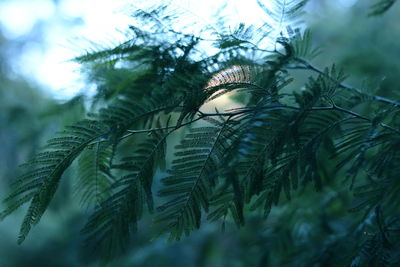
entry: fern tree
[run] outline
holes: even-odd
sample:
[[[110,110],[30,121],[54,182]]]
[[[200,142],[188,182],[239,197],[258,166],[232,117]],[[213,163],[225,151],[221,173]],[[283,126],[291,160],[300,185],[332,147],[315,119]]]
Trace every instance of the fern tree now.
[[[179,240],[207,222],[235,223],[239,229],[253,213],[261,213],[267,218],[273,206],[293,198],[312,187],[321,190],[332,180],[345,180],[354,195],[351,211],[358,212],[357,221],[341,236],[325,246],[333,250],[335,246],[346,246],[346,255],[336,255],[341,264],[384,266],[400,264],[399,216],[400,172],[400,123],[399,119],[400,103],[396,99],[381,97],[367,90],[350,86],[343,82],[347,76],[335,64],[319,70],[312,62],[318,51],[312,43],[310,31],[297,28],[293,23],[301,14],[306,1],[277,1],[273,8],[259,3],[270,19],[262,31],[241,24],[232,31],[220,30],[213,41],[218,50],[215,54],[201,52],[200,46],[211,40],[174,30],[166,7],[148,11],[139,11],[135,14],[148,28],[130,27],[132,38],[114,48],[90,51],[75,59],[90,71],[89,76],[99,87],[87,117],[70,126],[49,141],[40,153],[22,166],[23,172],[13,183],[13,190],[4,200],[6,207],[2,214],[3,219],[27,202],[28,208],[21,227],[18,243],[24,242],[32,227],[38,223],[53,199],[65,171],[74,163],[78,164],[77,194],[81,197],[83,207],[92,212],[82,230],[87,246],[97,252],[102,263],[108,263],[127,249],[143,217],[152,217],[154,237],[167,236],[170,241]],[[318,252],[316,259],[294,251],[291,256],[300,258],[304,264],[333,265]],[[213,107],[223,95],[235,96],[238,105],[228,109]],[[374,6],[371,14],[381,14],[395,2],[383,1]],[[309,78],[303,82],[294,79],[293,70],[304,72]],[[275,40],[274,48],[263,47],[267,38]],[[269,236],[279,233],[276,228]],[[353,238],[350,245],[345,238]],[[292,259],[294,265],[302,264]]]

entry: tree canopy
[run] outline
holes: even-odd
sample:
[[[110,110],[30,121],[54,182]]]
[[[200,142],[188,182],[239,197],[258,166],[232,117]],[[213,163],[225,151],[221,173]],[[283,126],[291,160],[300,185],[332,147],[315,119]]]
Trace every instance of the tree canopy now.
[[[393,89],[382,90],[384,83],[357,87],[344,82],[353,73],[347,73],[334,61],[322,69],[313,62],[324,55],[324,45],[314,43],[310,30],[300,23],[307,0],[275,0],[272,7],[258,3],[270,18],[260,29],[242,24],[230,30],[221,23],[205,34],[196,35],[175,30],[173,13],[165,6],[149,10],[138,10],[134,15],[139,24],[130,26],[129,40],[112,48],[90,51],[77,58],[91,82],[97,84],[97,93],[89,104],[89,112],[79,121],[70,125],[47,142],[43,149],[21,167],[21,175],[13,180],[11,193],[3,200],[6,206],[1,215],[2,219],[28,203],[28,208],[21,226],[18,242],[22,243],[49,207],[66,172],[72,166],[77,167],[75,192],[81,199],[83,209],[90,213],[82,230],[86,246],[102,264],[107,264],[130,249],[138,230],[146,229],[150,234],[148,239],[167,238],[169,242],[179,241],[205,225],[218,222],[222,231],[234,224],[239,230],[247,225],[268,223],[267,229],[253,234],[253,241],[262,244],[256,260],[260,266],[396,266],[400,264],[399,169],[400,149],[400,102]],[[370,10],[370,16],[384,15],[396,1],[378,1]],[[295,228],[297,236],[291,232]]]

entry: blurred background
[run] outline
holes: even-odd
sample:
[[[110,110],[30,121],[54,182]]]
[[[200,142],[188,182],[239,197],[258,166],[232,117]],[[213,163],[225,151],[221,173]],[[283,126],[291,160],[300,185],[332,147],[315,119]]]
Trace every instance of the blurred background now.
[[[10,182],[18,173],[17,166],[33,156],[49,137],[66,125],[82,117],[92,95],[96,93],[96,85],[89,82],[72,58],[91,50],[114,45],[124,40],[124,32],[132,21],[131,11],[138,7],[144,8],[152,2],[137,1],[26,0],[0,0],[0,198],[7,194]],[[287,203],[284,199],[279,206],[274,208],[267,221],[255,214],[247,220],[247,225],[239,231],[229,221],[223,234],[218,224],[206,225],[181,242],[169,245],[164,240],[150,241],[150,234],[146,228],[139,231],[130,253],[116,262],[111,266],[280,266],[284,265],[297,266],[292,260],[297,256],[296,261],[311,262],[313,258],[327,257],[327,265],[330,257],[340,258],[340,253],[345,247],[331,250],[332,244],[345,237],[346,229],[357,219],[357,215],[349,214],[347,209],[351,196],[347,187],[343,186],[342,181],[326,181],[325,189],[320,193],[311,188],[299,192],[295,202]],[[400,84],[396,82],[400,69],[400,55],[397,43],[400,37],[400,25],[398,21],[400,5],[396,5],[382,17],[368,17],[370,1],[344,0],[337,1],[321,0],[310,0],[304,18],[304,25],[311,29],[315,44],[321,46],[323,52],[314,62],[316,66],[324,67],[334,63],[342,67],[350,77],[346,80],[351,85],[378,89],[378,95],[391,96],[400,89]],[[19,227],[24,213],[24,209],[0,222],[0,267],[39,266],[96,266],[85,254],[79,232],[86,217],[72,191],[74,180],[74,167],[67,173],[52,205],[24,243],[20,247],[16,243]],[[258,8],[256,1],[230,1],[226,4],[223,0],[203,1],[178,0],[169,2],[185,11],[192,20],[205,24],[214,24],[218,19],[212,16],[225,4],[223,11],[232,27],[240,22],[259,25],[267,18]],[[309,252],[299,253],[300,248]]]

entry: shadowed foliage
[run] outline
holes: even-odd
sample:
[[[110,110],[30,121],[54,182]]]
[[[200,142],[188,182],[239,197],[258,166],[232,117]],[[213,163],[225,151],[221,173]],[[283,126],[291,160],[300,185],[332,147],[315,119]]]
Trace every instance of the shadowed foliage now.
[[[87,246],[98,256],[101,263],[106,264],[129,250],[142,220],[152,219],[153,238],[167,235],[170,242],[181,239],[208,222],[220,222],[224,230],[226,222],[234,222],[238,228],[245,226],[255,213],[267,218],[273,206],[282,203],[291,205],[300,194],[325,194],[335,180],[343,181],[354,194],[353,203],[347,209],[358,214],[353,224],[328,240],[321,251],[314,249],[302,251],[288,249],[284,264],[296,266],[336,266],[326,258],[341,248],[344,255],[335,255],[339,266],[395,266],[400,263],[399,218],[400,170],[400,123],[399,119],[400,101],[377,95],[374,91],[350,86],[345,83],[347,76],[335,63],[321,70],[311,62],[320,52],[314,45],[310,31],[300,29],[298,22],[308,1],[276,1],[272,8],[259,2],[260,7],[271,19],[265,24],[266,32],[260,36],[260,32],[242,24],[230,34],[214,32],[213,45],[219,49],[214,54],[199,52],[201,45],[211,40],[173,30],[173,23],[166,7],[146,11],[140,10],[135,15],[145,27],[130,27],[132,38],[113,48],[89,52],[75,59],[89,70],[89,78],[99,86],[88,115],[48,141],[47,145],[31,160],[22,166],[23,174],[13,181],[13,190],[5,199],[6,208],[1,215],[3,219],[24,204],[29,205],[21,227],[18,243],[24,242],[33,225],[37,224],[52,201],[64,173],[74,162],[78,163],[78,181],[76,192],[82,199],[82,204],[91,214],[81,232],[85,237]],[[372,7],[371,15],[384,14],[396,1],[382,1]],[[234,107],[218,106],[218,101],[227,94],[236,100]],[[282,229],[275,225],[276,229],[269,229],[270,236],[284,239]],[[272,38],[275,46],[270,49],[261,46],[266,38]],[[260,256],[260,266],[270,258],[265,250]],[[326,194],[321,200],[322,205],[330,206],[331,200]],[[289,221],[296,217],[286,213],[280,216]],[[303,72],[307,79],[297,79],[296,72]],[[285,236],[291,243],[298,244],[293,236]],[[335,232],[334,226],[326,225],[327,232]],[[269,29],[279,29],[277,37]],[[353,240],[349,245],[346,240],[346,235]],[[302,261],[296,265],[296,256]]]

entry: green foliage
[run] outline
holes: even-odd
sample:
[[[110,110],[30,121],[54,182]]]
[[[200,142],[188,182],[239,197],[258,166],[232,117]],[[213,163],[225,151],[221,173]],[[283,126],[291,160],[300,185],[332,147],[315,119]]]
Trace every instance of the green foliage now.
[[[109,173],[110,166],[109,166],[112,155],[112,145],[105,143],[99,142],[94,144],[81,154],[79,158],[79,171],[81,174],[75,190],[78,195],[81,195],[81,204],[90,206],[98,204],[107,197],[107,189],[111,184],[113,180],[111,173]]]
[[[107,192],[110,196],[102,200],[97,206],[95,210],[82,230],[82,234],[86,235],[86,242],[95,249],[99,249],[102,253],[102,259],[107,262],[113,259],[119,252],[125,248],[132,238],[130,234],[136,230],[137,222],[141,219],[146,202],[149,211],[153,212],[152,180],[157,166],[165,158],[159,155],[164,155],[166,137],[170,134],[161,130],[151,132],[151,135],[138,145],[137,149],[133,152],[131,156],[121,159],[121,163],[113,164],[112,168],[124,171],[124,174],[107,188],[103,191]]]
[[[161,213],[154,223],[163,223],[163,232],[170,233],[170,240],[174,239],[179,240],[184,232],[187,236],[191,231],[200,227],[202,211],[208,212],[209,196],[216,181],[217,176],[216,174],[219,161],[223,156],[224,151],[229,144],[229,138],[227,138],[230,134],[229,121],[219,121],[213,119],[211,122],[216,126],[195,128],[190,131],[175,149],[179,150],[175,153],[176,158],[173,162],[172,168],[169,172],[170,176],[161,179],[165,187],[158,192],[160,196],[172,199],[158,208]]]
[[[6,216],[14,211],[26,202],[30,202],[30,206],[22,224],[18,242],[21,243],[26,237],[32,226],[38,223],[54,195],[62,175],[78,155],[89,145],[95,140],[105,134],[104,126],[97,121],[81,121],[76,125],[70,127],[58,137],[49,140],[44,151],[36,155],[34,159],[25,164],[29,170],[12,183],[16,188],[5,200],[7,207],[1,216]]]
[[[153,218],[152,228],[156,237],[167,235],[169,241],[179,240],[207,222],[221,222],[223,230],[227,223],[233,222],[239,227],[245,227],[254,214],[261,214],[266,218],[272,213],[274,205],[294,205],[299,193],[321,197],[322,208],[331,208],[333,201],[325,194],[338,179],[349,186],[334,187],[338,196],[344,190],[352,190],[354,203],[347,209],[361,213],[350,227],[338,230],[326,223],[324,211],[316,211],[313,220],[322,225],[319,229],[323,234],[333,236],[329,241],[313,240],[324,244],[323,249],[312,247],[304,255],[303,243],[286,234],[284,225],[272,229],[260,263],[272,257],[268,254],[273,248],[275,233],[279,242],[293,244],[282,261],[275,259],[275,264],[334,266],[329,253],[335,254],[340,265],[365,266],[394,266],[399,263],[399,249],[398,226],[400,222],[398,209],[400,142],[399,102],[345,84],[346,74],[334,64],[321,71],[309,61],[318,56],[309,31],[293,28],[291,21],[301,15],[306,1],[276,1],[276,8],[268,8],[260,4],[280,30],[285,26],[288,34],[279,33],[272,50],[259,48],[267,34],[257,36],[258,32],[241,24],[231,33],[218,33],[215,43],[219,50],[214,54],[198,53],[199,45],[208,40],[174,31],[163,23],[170,16],[163,16],[164,7],[150,12],[139,11],[136,16],[146,22],[149,31],[132,26],[133,39],[113,48],[90,52],[76,59],[89,69],[89,77],[100,86],[87,119],[68,127],[56,137],[50,140],[44,149],[25,165],[26,170],[14,183],[14,189],[6,199],[2,218],[26,203],[30,204],[21,227],[19,243],[26,238],[32,226],[38,223],[52,200],[64,172],[78,160],[78,178],[77,191],[91,214],[82,230],[87,244],[105,265],[130,248],[140,222]],[[239,106],[229,109],[216,106],[221,97],[229,94],[239,97]],[[274,215],[284,221],[300,219],[289,213]],[[296,80],[295,71],[304,72],[308,78],[304,81]],[[347,245],[346,234],[355,240]]]

